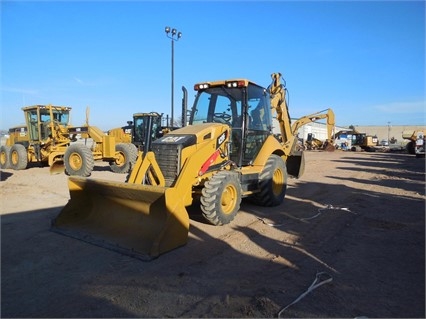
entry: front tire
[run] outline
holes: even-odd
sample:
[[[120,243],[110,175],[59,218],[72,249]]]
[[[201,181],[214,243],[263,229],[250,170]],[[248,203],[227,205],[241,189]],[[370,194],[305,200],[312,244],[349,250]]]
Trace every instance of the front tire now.
[[[116,145],[116,152],[118,152],[118,155],[115,160],[110,162],[110,167],[113,172],[123,174],[128,173],[135,163],[138,155],[138,150],[134,144],[126,143],[120,143]]]
[[[206,182],[202,190],[200,200],[201,205],[200,206],[204,217],[212,224],[217,226],[220,225],[224,225],[229,223],[234,219],[240,208],[241,200],[241,187],[238,175],[237,173],[228,171],[222,171],[212,176],[210,180]]]
[[[279,155],[272,154],[268,159],[262,171],[259,176],[259,193],[254,194],[252,198],[253,202],[258,205],[265,206],[276,206],[280,205],[283,201],[285,196],[287,185],[287,171],[285,163],[283,159]]]
[[[94,160],[93,155],[90,149],[84,145],[76,143],[77,144],[71,144],[67,149],[64,155],[64,162],[66,173],[69,175],[74,175],[79,176],[86,177],[90,176],[93,170],[94,166]]]
[[[10,146],[2,145],[0,148],[0,168],[3,169],[9,169],[10,167],[10,152],[11,148]]]
[[[23,170],[27,168],[28,162],[27,151],[25,147],[23,145],[19,144],[15,144],[11,147],[10,154],[10,158],[9,156],[10,162],[10,167],[15,170]]]

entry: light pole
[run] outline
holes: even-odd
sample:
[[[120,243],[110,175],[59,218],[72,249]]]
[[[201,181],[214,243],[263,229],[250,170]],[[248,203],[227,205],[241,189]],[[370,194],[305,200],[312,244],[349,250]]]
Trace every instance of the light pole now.
[[[388,123],[388,136],[387,141],[389,145],[390,143],[390,127],[391,129],[390,124],[391,122],[390,121],[386,123]]]
[[[171,127],[175,126],[174,125],[174,41],[178,41],[182,36],[182,33],[177,31],[177,29],[173,28],[172,30],[169,26],[165,27],[165,30],[167,37],[171,39]]]

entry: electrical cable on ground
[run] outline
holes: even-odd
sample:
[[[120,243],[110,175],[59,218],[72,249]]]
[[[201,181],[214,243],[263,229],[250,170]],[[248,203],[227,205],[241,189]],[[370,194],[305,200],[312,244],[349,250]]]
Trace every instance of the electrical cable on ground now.
[[[324,210],[340,210],[344,211],[349,212],[356,215],[356,213],[351,211],[349,208],[343,207],[336,207],[330,204],[328,204],[324,206],[326,207],[320,208],[318,209],[318,213],[310,217],[302,218],[298,218],[293,216],[291,217],[297,220],[304,221],[305,221],[313,219],[319,216],[323,213]],[[279,227],[285,225],[285,223],[272,223],[266,222],[264,218],[256,217],[261,221],[265,224],[272,227]]]
[[[269,226],[274,227],[279,227],[285,225],[285,223],[278,223],[280,224],[274,223],[270,223],[266,222],[263,218],[259,218],[258,216],[258,220],[263,221],[261,222]]]
[[[281,314],[287,309],[291,306],[298,302],[303,298],[309,293],[313,291],[315,289],[323,285],[332,281],[333,280],[332,276],[325,272],[317,272],[315,280],[312,283],[307,290],[291,303],[286,306],[279,311],[278,314],[278,318],[281,318]],[[319,282],[320,278],[323,274],[324,275],[329,278],[326,278]]]
[[[357,214],[348,209],[350,208],[342,207],[344,208],[338,207],[334,207],[334,206],[330,204],[326,204],[324,208],[319,208],[317,214],[313,216],[305,218],[298,218],[296,219],[303,220],[310,220],[315,218],[322,214],[323,211],[326,210],[341,210],[349,212],[353,214]]]

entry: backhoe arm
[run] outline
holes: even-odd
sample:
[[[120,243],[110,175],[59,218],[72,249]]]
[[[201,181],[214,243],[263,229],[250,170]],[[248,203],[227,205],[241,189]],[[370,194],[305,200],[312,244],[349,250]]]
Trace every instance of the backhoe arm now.
[[[304,125],[322,119],[326,118],[327,120],[327,139],[331,142],[333,138],[333,133],[335,125],[335,116],[333,111],[329,108],[330,109],[323,110],[310,115],[304,116],[299,119],[296,122],[295,121],[291,127],[291,131],[293,135],[296,135],[299,128]]]
[[[283,84],[281,84],[281,73],[274,73],[271,75],[272,79],[272,83],[268,88],[270,96],[270,101],[272,109],[275,110],[279,124],[283,143],[287,146],[291,147],[293,143],[294,139],[294,135],[291,129],[291,121],[285,97],[286,90]]]

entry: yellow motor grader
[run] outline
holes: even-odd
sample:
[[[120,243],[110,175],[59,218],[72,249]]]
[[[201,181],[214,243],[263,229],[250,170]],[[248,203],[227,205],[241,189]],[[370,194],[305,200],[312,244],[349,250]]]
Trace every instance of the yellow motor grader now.
[[[198,83],[193,87],[197,93],[187,126],[172,131],[162,137],[152,141],[150,150],[146,148],[140,152],[137,160],[125,183],[77,177],[69,177],[70,200],[52,222],[52,230],[81,240],[145,260],[149,260],[187,243],[190,224],[189,216],[186,208],[192,205],[199,205],[203,215],[212,225],[222,225],[230,223],[239,211],[241,200],[248,197],[261,206],[276,206],[283,202],[286,192],[288,175],[299,178],[304,172],[304,153],[296,148],[296,138],[292,128],[286,100],[286,88],[281,82],[281,73],[273,73],[271,85],[267,89],[245,79],[238,79]],[[276,138],[272,131],[272,109],[280,124],[281,138]]]
[[[66,171],[67,175],[90,176],[96,160],[109,161],[111,170],[117,173],[128,173],[132,164],[136,163],[137,149],[132,143],[116,143],[114,137],[109,136],[96,127],[88,125],[88,109],[86,115],[86,125],[78,127],[70,126],[70,117],[71,107],[48,105],[36,105],[23,108],[26,124],[12,131],[4,146],[0,146],[0,167],[18,170],[26,169],[29,163],[38,163],[42,165],[48,165],[52,174]]]

